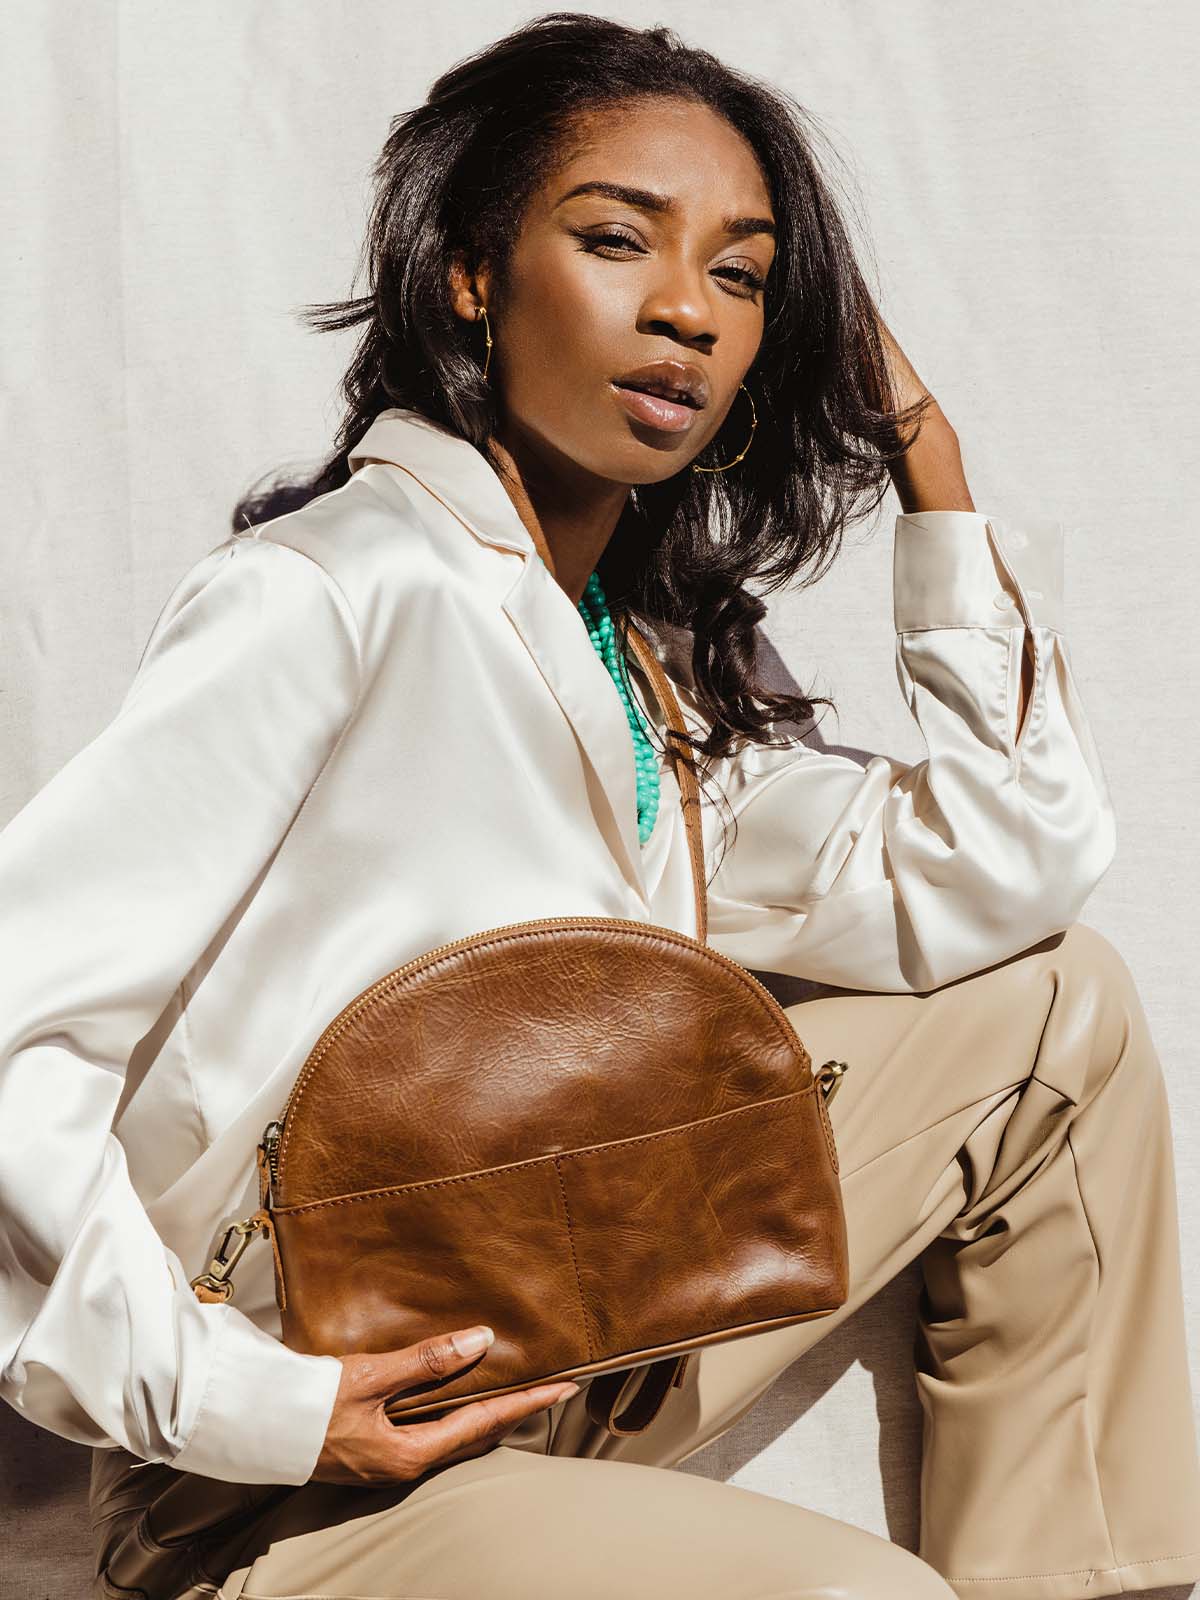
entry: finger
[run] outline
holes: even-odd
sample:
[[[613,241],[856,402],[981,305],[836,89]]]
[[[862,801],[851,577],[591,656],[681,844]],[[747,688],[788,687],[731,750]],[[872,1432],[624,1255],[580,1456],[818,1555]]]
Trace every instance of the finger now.
[[[494,1341],[494,1333],[488,1326],[477,1326],[434,1335],[397,1350],[342,1357],[344,1363],[353,1363],[349,1386],[361,1397],[387,1398],[400,1390],[420,1384],[443,1382],[469,1362],[478,1358]]]
[[[491,1397],[463,1405],[432,1421],[403,1425],[406,1448],[416,1448],[427,1461],[443,1461],[451,1452],[464,1450],[473,1453],[486,1449],[528,1416],[545,1409],[579,1391],[579,1385],[567,1382],[545,1385],[508,1395]]]

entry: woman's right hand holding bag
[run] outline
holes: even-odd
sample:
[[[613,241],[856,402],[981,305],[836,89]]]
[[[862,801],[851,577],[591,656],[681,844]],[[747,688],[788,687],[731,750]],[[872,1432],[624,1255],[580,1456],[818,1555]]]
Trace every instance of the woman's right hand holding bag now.
[[[488,1348],[494,1336],[489,1328],[476,1326],[430,1337],[393,1351],[341,1356],[343,1370],[323,1446],[311,1478],[315,1481],[364,1485],[416,1480],[429,1470],[487,1453],[528,1416],[578,1393],[579,1384],[560,1382],[468,1403],[432,1421],[393,1424],[385,1412],[386,1402],[402,1390],[447,1380]]]

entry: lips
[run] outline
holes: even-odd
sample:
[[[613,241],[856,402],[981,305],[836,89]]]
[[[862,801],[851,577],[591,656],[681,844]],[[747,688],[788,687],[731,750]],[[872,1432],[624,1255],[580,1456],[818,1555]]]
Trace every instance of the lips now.
[[[666,399],[659,395],[613,383],[612,391],[629,416],[639,423],[664,434],[677,434],[689,429],[695,424],[700,413],[690,405]]]
[[[692,427],[709,398],[708,381],[701,369],[689,363],[667,359],[643,365],[611,380],[613,390],[628,414],[639,422],[661,432],[677,434]]]
[[[706,406],[709,398],[708,381],[702,370],[692,364],[669,359],[665,359],[640,366],[611,380],[617,387],[655,396],[661,400],[699,410]]]

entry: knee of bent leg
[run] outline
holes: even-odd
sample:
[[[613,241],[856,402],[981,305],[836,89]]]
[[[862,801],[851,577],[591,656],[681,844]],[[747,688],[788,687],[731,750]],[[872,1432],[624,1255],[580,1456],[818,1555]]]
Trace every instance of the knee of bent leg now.
[[[1140,1004],[1136,981],[1122,953],[1104,934],[1089,924],[1076,921],[1066,929],[1055,951],[1056,966],[1066,969],[1073,982],[1105,999],[1118,1002],[1126,1008],[1133,1004]]]
[[[1079,1025],[1089,1030],[1103,1046],[1103,1055],[1114,1060],[1126,1054],[1124,1047],[1131,1031],[1148,1029],[1137,982],[1121,951],[1102,933],[1090,925],[1076,921],[1065,932],[1054,953],[1055,966],[1064,978],[1063,992]],[[1157,1055],[1151,1048],[1134,1052],[1148,1070],[1159,1071]]]

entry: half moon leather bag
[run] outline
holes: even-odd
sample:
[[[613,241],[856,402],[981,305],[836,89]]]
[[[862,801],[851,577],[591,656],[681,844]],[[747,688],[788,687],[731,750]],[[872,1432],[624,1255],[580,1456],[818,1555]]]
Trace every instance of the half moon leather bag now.
[[[709,947],[698,783],[675,732],[686,730],[676,697],[648,642],[631,624],[628,638],[667,719],[666,740],[679,784],[696,892],[698,939],[653,923],[584,915],[551,917],[493,927],[435,948],[382,976],[343,1007],[313,1045],[278,1119],[267,1126],[258,1149],[260,1210],[226,1230],[208,1269],[191,1282],[201,1300],[230,1299],[234,1264],[257,1232],[271,1241],[283,1342],[299,1352],[337,1355],[395,1349],[470,1322],[489,1323],[496,1338],[480,1359],[447,1380],[398,1394],[385,1407],[393,1422],[426,1418],[468,1402],[556,1380],[587,1378],[589,1416],[615,1434],[641,1433],[682,1378],[691,1350],[833,1313],[848,1297],[848,1252],[836,1148],[826,1106],[847,1063],[814,1065],[781,1005],[746,968]]]

